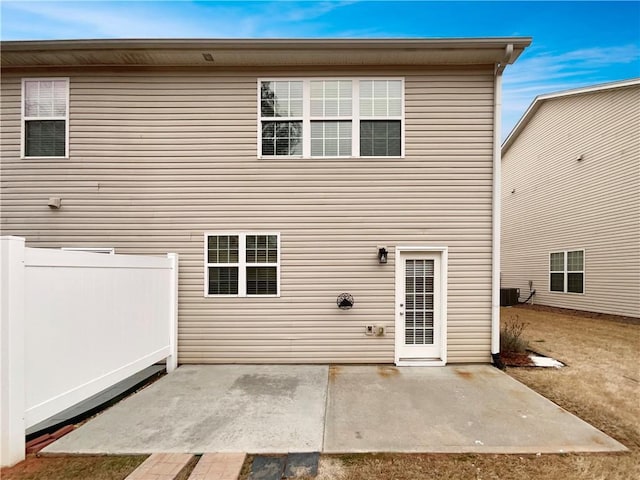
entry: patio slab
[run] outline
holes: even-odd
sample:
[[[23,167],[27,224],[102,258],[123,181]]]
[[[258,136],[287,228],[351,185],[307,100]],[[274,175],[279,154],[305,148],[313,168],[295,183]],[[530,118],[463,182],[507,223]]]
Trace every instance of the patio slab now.
[[[115,405],[50,446],[46,453],[88,453],[121,454],[164,452],[241,452],[264,453],[299,451],[318,451],[322,448],[328,372],[328,366],[287,366],[249,365],[199,366],[182,366],[136,394]]]
[[[143,390],[112,407],[43,450],[44,453],[82,453],[127,454],[162,452],[204,453],[209,452],[285,453],[302,452],[347,453],[352,452],[453,452],[537,453],[625,451],[625,447],[492,366],[484,365],[433,367],[351,366],[243,365],[197,366],[189,365],[180,367]]]
[[[331,367],[324,448],[324,453],[370,452],[517,453],[599,452],[627,450],[624,446],[492,366],[483,365],[423,368],[380,366],[376,367],[360,366]]]

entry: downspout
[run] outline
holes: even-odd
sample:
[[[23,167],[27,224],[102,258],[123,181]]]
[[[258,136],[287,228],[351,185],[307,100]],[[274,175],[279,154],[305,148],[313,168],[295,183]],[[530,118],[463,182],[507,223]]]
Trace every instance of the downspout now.
[[[504,368],[499,356],[500,350],[500,248],[501,214],[501,146],[500,138],[501,130],[502,86],[502,74],[507,65],[512,62],[514,51],[513,44],[508,44],[505,49],[505,55],[502,61],[495,65],[494,76],[494,119],[493,157],[492,218],[492,293],[491,354],[494,365],[500,368]]]

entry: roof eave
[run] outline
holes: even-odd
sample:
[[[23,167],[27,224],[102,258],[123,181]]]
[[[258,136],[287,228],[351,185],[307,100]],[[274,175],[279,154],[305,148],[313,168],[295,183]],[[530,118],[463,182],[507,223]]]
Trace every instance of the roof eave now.
[[[74,66],[191,66],[206,65],[201,58],[206,53],[220,66],[260,66],[264,64],[275,66],[294,65],[387,65],[406,64],[410,65],[455,64],[459,65],[497,63],[504,59],[503,53],[508,45],[513,45],[515,54],[511,62],[532,42],[529,37],[495,38],[417,39],[250,39],[159,39],[155,40],[137,39],[20,41],[1,42],[2,63],[5,68]]]

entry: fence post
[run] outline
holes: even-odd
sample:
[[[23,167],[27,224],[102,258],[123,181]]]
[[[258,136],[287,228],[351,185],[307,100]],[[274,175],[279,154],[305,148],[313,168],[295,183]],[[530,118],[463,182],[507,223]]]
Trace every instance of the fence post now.
[[[0,466],[11,466],[25,459],[25,411],[26,407],[25,392],[25,338],[25,238],[13,236],[1,236],[0,241],[0,359],[0,384],[2,385],[0,401]]]
[[[170,350],[171,352],[169,356],[166,360],[166,369],[168,374],[177,368],[178,360],[178,270],[179,258],[177,253],[168,253],[167,256],[171,261],[172,267],[169,298],[170,300],[170,315],[169,328]]]

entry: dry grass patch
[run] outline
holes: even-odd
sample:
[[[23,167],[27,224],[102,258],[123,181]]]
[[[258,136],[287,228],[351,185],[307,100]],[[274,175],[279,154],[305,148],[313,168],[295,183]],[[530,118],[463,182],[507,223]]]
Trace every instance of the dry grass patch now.
[[[334,460],[342,463],[344,469],[338,477],[323,477],[323,480],[440,480],[454,479],[537,480],[629,479],[633,466],[630,461],[625,461],[621,455],[613,454],[592,456],[588,455],[539,455],[447,454],[372,454],[352,456],[337,456]]]
[[[4,480],[122,480],[140,465],[147,457],[146,455],[138,456],[62,456],[40,457],[29,455],[26,460],[13,467],[2,469],[0,477]]]
[[[530,342],[530,348],[557,359],[569,366],[561,369],[509,369],[507,373],[611,436],[632,449],[640,450],[640,369],[639,365],[640,325],[536,310],[528,307],[517,307],[519,318],[528,323],[527,332]]]

